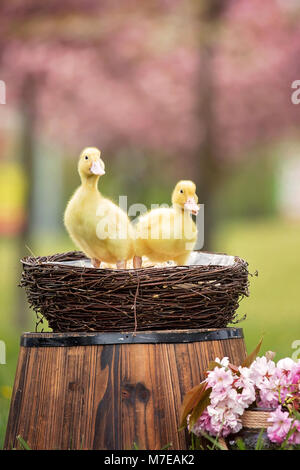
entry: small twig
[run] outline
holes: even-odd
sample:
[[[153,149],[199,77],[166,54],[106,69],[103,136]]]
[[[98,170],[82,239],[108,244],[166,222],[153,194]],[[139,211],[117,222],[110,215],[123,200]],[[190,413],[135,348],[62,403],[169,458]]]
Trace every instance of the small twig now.
[[[135,336],[137,329],[137,318],[136,303],[139,290],[140,279],[137,272],[137,287],[134,299],[133,309],[134,311],[134,321],[135,323],[133,335]]]
[[[36,256],[28,245],[25,244],[26,249],[28,250],[33,257],[37,257]]]

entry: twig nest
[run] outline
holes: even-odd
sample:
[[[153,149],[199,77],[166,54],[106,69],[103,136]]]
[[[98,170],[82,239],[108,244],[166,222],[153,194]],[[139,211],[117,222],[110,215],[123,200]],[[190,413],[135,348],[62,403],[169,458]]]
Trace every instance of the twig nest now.
[[[23,267],[21,286],[25,288],[29,304],[37,314],[37,326],[45,318],[54,332],[83,331],[103,332],[108,331],[120,331],[207,328],[223,328],[229,324],[238,322],[236,311],[242,298],[249,295],[249,276],[246,262],[238,257],[200,252],[192,252],[188,266],[176,266],[171,263],[163,263],[159,265],[153,265],[148,261],[144,261],[144,267],[140,269],[117,270],[108,266],[103,266],[99,269],[94,269],[82,252],[70,252],[46,257],[27,257],[22,259]]]

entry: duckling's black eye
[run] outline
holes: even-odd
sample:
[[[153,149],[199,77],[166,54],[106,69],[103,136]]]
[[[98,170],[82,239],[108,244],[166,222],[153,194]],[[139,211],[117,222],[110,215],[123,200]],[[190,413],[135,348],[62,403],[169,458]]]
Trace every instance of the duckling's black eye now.
[[[182,189],[181,188],[179,192],[181,193],[184,193],[184,190]]]
[[[86,154],[85,159],[85,160],[89,160],[87,159],[89,158]]]

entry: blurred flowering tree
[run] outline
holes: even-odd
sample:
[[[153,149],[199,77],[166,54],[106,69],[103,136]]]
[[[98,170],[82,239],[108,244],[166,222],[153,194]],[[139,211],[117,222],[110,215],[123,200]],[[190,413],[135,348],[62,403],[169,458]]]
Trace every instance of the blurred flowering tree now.
[[[264,2],[256,0],[126,0],[120,2],[112,0],[75,0],[40,2],[36,0],[8,0],[2,2],[0,8],[0,64],[1,78],[7,82],[8,105],[21,108],[25,116],[24,147],[29,156],[31,152],[33,133],[41,133],[48,138],[60,142],[78,153],[78,148],[92,143],[107,151],[138,148],[173,159],[175,164],[197,180],[201,202],[206,203],[206,228],[212,227],[208,217],[212,209],[214,192],[225,170],[240,160],[253,145],[275,139],[296,128],[300,121],[298,108],[290,102],[291,83],[300,76],[299,50],[300,46],[299,6],[295,0]]]

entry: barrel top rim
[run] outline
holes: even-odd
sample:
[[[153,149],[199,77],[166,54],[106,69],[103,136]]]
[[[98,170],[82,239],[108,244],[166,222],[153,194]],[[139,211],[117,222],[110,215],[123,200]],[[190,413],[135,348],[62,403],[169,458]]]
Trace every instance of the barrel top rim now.
[[[43,332],[26,332],[22,334],[20,344],[24,347],[63,347],[116,344],[139,344],[172,343],[184,343],[227,340],[232,339],[240,339],[244,337],[242,328],[229,328],[204,329],[160,330],[129,332],[67,332],[63,333]]]

